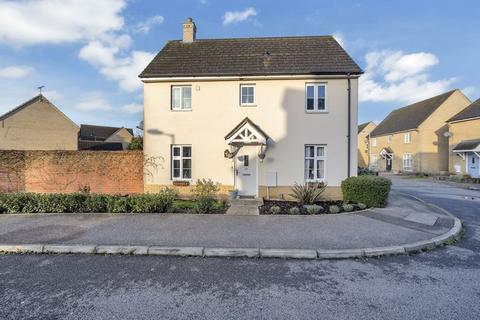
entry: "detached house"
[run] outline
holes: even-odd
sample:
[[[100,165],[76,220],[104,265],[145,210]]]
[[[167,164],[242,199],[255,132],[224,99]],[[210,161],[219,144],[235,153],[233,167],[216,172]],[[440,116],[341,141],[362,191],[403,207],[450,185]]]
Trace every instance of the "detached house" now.
[[[0,150],[76,150],[79,127],[43,95],[39,94],[8,112],[0,116]]]
[[[478,99],[465,109],[448,120],[449,131],[448,135],[450,139],[450,155],[449,159],[450,167],[450,171],[459,174],[467,174],[475,178],[480,178],[480,99]]]
[[[376,127],[375,123],[370,121],[362,124],[358,125],[358,138],[357,136],[358,144],[358,166],[362,168],[366,168],[369,164],[369,158],[370,154],[369,149],[369,139],[371,131]]]
[[[145,192],[155,192],[166,186],[176,186],[180,192],[188,193],[191,185],[199,178],[209,178],[220,183],[222,192],[236,188],[241,196],[252,197],[272,196],[279,197],[288,195],[294,183],[325,182],[329,187],[327,192],[332,198],[341,196],[339,187],[342,180],[357,173],[357,131],[358,79],[362,71],[332,36],[222,39],[196,39],[196,24],[189,18],[183,25],[183,39],[168,42],[139,76],[144,84],[144,154],[165,160],[145,178]]]
[[[370,133],[370,167],[380,171],[407,172],[422,172],[435,174],[448,172],[449,145],[448,128],[446,121],[469,105],[471,101],[459,90],[453,90],[393,111]]]
[[[111,151],[126,150],[133,138],[133,130],[129,128],[91,125],[81,124],[78,139],[78,150],[105,150]]]

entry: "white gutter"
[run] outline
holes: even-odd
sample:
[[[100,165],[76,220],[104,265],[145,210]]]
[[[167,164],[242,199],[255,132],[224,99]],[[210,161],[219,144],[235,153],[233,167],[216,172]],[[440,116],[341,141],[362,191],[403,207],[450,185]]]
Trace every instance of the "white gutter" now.
[[[349,77],[346,75],[262,75],[258,75],[254,76],[204,76],[182,77],[154,77],[150,78],[148,77],[140,78],[142,82],[146,83],[153,82],[162,82],[185,81],[221,81],[244,80],[264,80],[291,79],[346,79]],[[359,78],[361,75],[351,75],[351,78]]]

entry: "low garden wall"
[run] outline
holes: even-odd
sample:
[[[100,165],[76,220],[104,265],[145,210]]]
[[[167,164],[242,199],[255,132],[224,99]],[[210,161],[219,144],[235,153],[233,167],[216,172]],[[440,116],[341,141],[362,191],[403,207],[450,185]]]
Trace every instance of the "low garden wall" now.
[[[71,193],[81,191],[89,191],[93,193],[116,194],[130,194],[143,193],[143,174],[144,160],[142,151],[0,151],[0,192],[27,192],[50,193]]]

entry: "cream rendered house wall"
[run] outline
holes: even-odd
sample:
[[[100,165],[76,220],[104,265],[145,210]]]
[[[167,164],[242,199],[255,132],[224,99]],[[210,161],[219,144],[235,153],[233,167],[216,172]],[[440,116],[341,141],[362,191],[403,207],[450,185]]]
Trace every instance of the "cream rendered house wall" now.
[[[0,150],[76,150],[79,127],[54,107],[47,102],[38,100],[22,109],[5,119],[0,121]]]
[[[270,189],[272,196],[290,193],[290,188],[295,182],[304,183],[304,145],[309,144],[323,144],[327,146],[326,178],[332,196],[338,197],[340,184],[347,176],[347,108],[348,100],[346,79],[316,79],[308,77],[301,79],[271,80],[259,79],[215,81],[148,82],[144,84],[144,150],[145,156],[163,157],[163,163],[149,175],[145,177],[145,191],[155,191],[166,185],[172,185],[171,175],[170,156],[171,144],[187,144],[192,146],[192,181],[201,178],[210,178],[222,184],[224,190],[232,188],[234,181],[233,161],[224,158],[223,151],[228,148],[224,137],[247,116],[272,139],[264,161],[258,163],[258,173],[259,195],[265,194],[265,176],[267,172],[278,172],[278,188]],[[305,113],[305,85],[311,82],[327,83],[327,113]],[[358,79],[352,79],[351,150],[351,175],[357,175],[357,123]],[[170,105],[172,84],[192,86],[192,111],[172,111]],[[256,107],[241,107],[239,101],[240,84],[256,84]]]
[[[466,174],[466,165],[465,160],[455,153],[452,152],[453,148],[459,143],[463,140],[467,140],[480,139],[480,118],[475,118],[462,121],[454,122],[449,123],[449,132],[451,133],[450,140],[449,151],[449,169],[450,173],[456,173],[455,166],[457,165],[461,168],[460,174]]]
[[[123,147],[123,149],[126,149],[131,142],[133,137],[131,133],[125,128],[122,128],[116,132],[105,140],[107,142],[118,142],[122,143]]]

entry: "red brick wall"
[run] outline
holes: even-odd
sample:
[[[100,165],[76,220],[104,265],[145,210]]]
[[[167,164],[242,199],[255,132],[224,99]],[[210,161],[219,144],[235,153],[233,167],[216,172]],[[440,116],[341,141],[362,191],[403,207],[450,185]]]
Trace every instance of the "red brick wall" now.
[[[7,192],[20,191],[46,193],[67,193],[76,192],[86,187],[93,193],[124,194],[143,193],[143,153],[139,151],[6,151],[0,151],[0,192]]]

